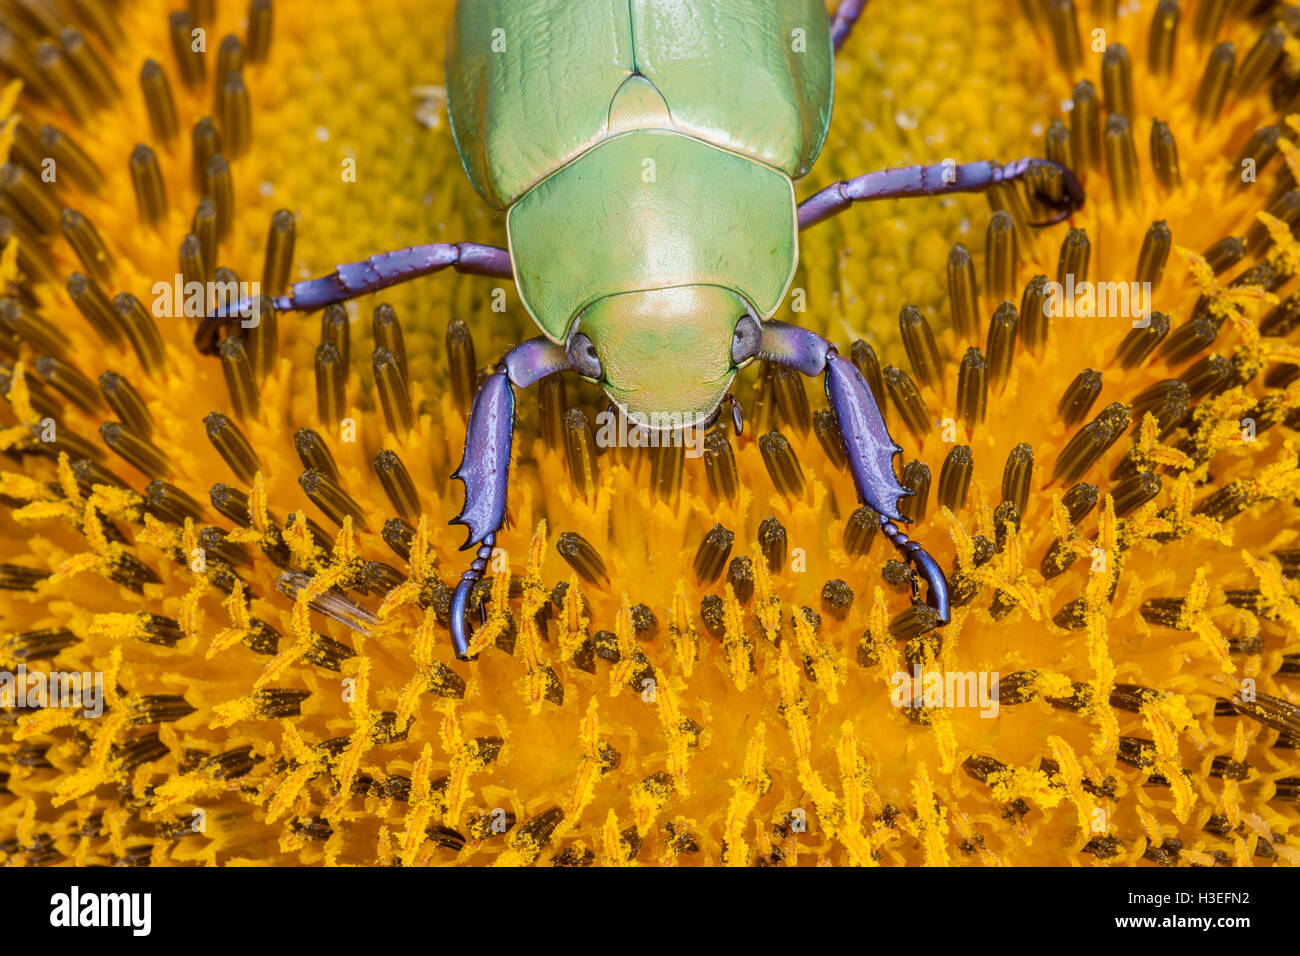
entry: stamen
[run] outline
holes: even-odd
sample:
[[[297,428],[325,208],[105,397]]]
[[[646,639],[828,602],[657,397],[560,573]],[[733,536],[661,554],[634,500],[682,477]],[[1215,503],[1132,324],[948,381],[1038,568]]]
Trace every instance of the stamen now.
[[[775,516],[768,516],[760,523],[758,531],[758,541],[762,552],[767,562],[769,569],[775,572],[783,567],[787,551],[787,534],[785,529]]]
[[[219,154],[212,157],[205,170],[203,191],[206,198],[210,198],[215,206],[218,240],[223,240],[228,236],[234,217],[234,196],[232,174],[227,160],[224,155]]]
[[[1053,481],[1072,482],[1077,480],[1093,466],[1112,441],[1112,430],[1110,424],[1099,416],[1079,430],[1070,440],[1059,454],[1054,465]]]
[[[600,555],[590,542],[574,532],[565,532],[560,535],[556,542],[556,550],[582,579],[593,585],[601,585],[609,580],[605,565]]]
[[[1293,228],[1300,222],[1300,190],[1293,189],[1284,193],[1271,202],[1265,211]],[[1261,255],[1272,247],[1273,239],[1263,224],[1257,220],[1248,227],[1245,238],[1248,251],[1254,255]]]
[[[154,139],[166,146],[171,146],[179,135],[179,124],[174,101],[166,75],[156,60],[150,58],[145,61],[140,74],[140,81]]]
[[[382,529],[381,536],[385,542],[398,556],[409,562],[411,546],[417,530],[400,517],[389,518]]]
[[[854,594],[850,586],[842,580],[836,579],[825,583],[821,592],[821,606],[823,611],[838,621],[843,621],[847,618],[853,602]]]
[[[221,343],[220,354],[224,375],[236,416],[243,420],[257,417],[260,407],[260,399],[258,386],[247,351],[242,340],[236,336],[229,336]]]
[[[105,401],[126,427],[147,440],[152,436],[154,428],[153,419],[144,401],[131,384],[118,372],[110,370],[103,373],[99,378],[99,387]]]
[[[61,105],[81,123],[87,119],[91,112],[91,104],[80,79],[55,43],[49,39],[38,42],[35,52],[35,62],[47,84],[56,92]]]
[[[477,385],[478,370],[473,339],[468,326],[463,320],[454,319],[448,324],[445,338],[448,361],[450,390],[456,407],[462,416],[468,416]],[[543,390],[550,382],[560,382],[561,400],[549,410],[554,419],[548,423],[545,410],[542,416],[544,439],[547,426],[551,427],[551,439],[547,442],[553,447],[565,407],[562,381],[560,375],[552,375],[542,381]],[[379,332],[380,314],[376,309],[374,320],[377,340]],[[396,326],[395,337],[400,344],[401,338],[400,326]]]
[[[385,449],[374,458],[374,468],[387,495],[398,515],[408,521],[418,521],[422,511],[416,487],[405,466],[394,451]]]
[[[986,244],[986,286],[989,296],[995,301],[1009,301],[1014,295],[1017,248],[1014,221],[1011,215],[1003,209],[992,214],[988,226]]]
[[[1060,67],[1067,76],[1075,73],[1082,59],[1082,48],[1078,29],[1076,9],[1073,0],[1054,0],[1048,5],[1047,12],[1049,28],[1052,35]]]
[[[80,148],[71,138],[52,126],[47,125],[41,128],[38,136],[41,152],[53,160],[61,176],[65,175],[80,187],[96,194],[101,192],[105,181],[104,174],[85,151]]]
[[[1058,404],[1058,412],[1067,428],[1072,428],[1086,417],[1101,390],[1102,384],[1102,374],[1094,370],[1084,369],[1067,387]]]
[[[985,420],[988,386],[988,365],[977,348],[972,347],[967,349],[960,366],[957,401],[957,410],[968,432],[972,431]]]
[[[1028,350],[1036,356],[1040,355],[1047,342],[1049,327],[1049,319],[1047,314],[1048,296],[1048,277],[1042,273],[1034,276],[1026,286],[1022,298],[1019,314],[1023,330],[1022,337]]]
[[[907,499],[900,504],[907,509],[907,515],[914,521],[919,522],[924,520],[927,508],[927,501],[931,483],[931,473],[928,466],[916,459],[904,465],[900,482],[903,487],[913,492],[914,496]]]
[[[1158,77],[1166,76],[1172,72],[1177,44],[1177,33],[1180,16],[1180,8],[1178,0],[1160,0],[1156,7],[1149,34],[1148,55],[1148,69]]]
[[[382,347],[391,351],[395,357],[404,382],[410,383],[407,358],[400,322],[395,311],[391,305],[384,303],[377,306],[372,315],[372,336],[377,347]]]
[[[171,465],[165,454],[145,439],[138,436],[118,422],[108,421],[101,425],[100,432],[105,444],[113,451],[138,470],[151,478],[158,478],[167,475],[170,471]]]
[[[225,151],[230,158],[237,159],[247,151],[251,138],[251,110],[248,91],[243,81],[242,74],[236,71],[228,73],[221,82],[216,113],[220,122],[225,144]]]
[[[1210,54],[1196,97],[1196,107],[1198,116],[1202,124],[1210,124],[1217,120],[1233,76],[1236,48],[1232,42],[1224,42],[1217,45]],[[1226,0],[1211,0],[1221,4]]]
[[[63,55],[89,92],[91,100],[98,106],[104,106],[120,95],[120,91],[110,72],[93,48],[87,43],[83,34],[76,27],[68,26],[61,30],[59,36]]]
[[[99,392],[94,383],[74,367],[57,358],[47,355],[38,357],[35,361],[34,368],[40,379],[55,389],[88,414],[94,414],[102,410],[102,400]]]
[[[778,411],[783,423],[790,428],[806,435],[812,424],[810,404],[807,395],[803,376],[800,372],[782,365],[774,365],[772,373],[772,385]]]
[[[912,381],[903,370],[890,365],[884,371],[883,376],[888,390],[905,423],[920,444],[931,429],[931,419],[928,409]]]
[[[598,486],[597,453],[593,431],[586,415],[581,409],[573,408],[564,414],[564,441],[570,479],[578,493],[587,500],[593,500]]]
[[[206,289],[209,280],[201,240],[194,234],[190,232],[182,241],[179,252],[179,264],[183,279],[187,285],[192,282],[196,282]]]
[[[872,346],[863,340],[859,339],[853,342],[850,351],[850,360],[863,376],[882,414],[885,412],[887,395],[879,362]]]
[[[59,229],[60,221],[59,207],[51,197],[50,191],[41,184],[35,175],[16,163],[10,162],[0,167],[0,190],[30,221],[31,225],[44,235],[51,235]]]
[[[156,324],[145,306],[132,294],[125,292],[117,294],[112,303],[119,321],[147,374],[156,378],[165,368],[166,362],[162,339]]]
[[[29,230],[26,218],[0,195],[0,211],[9,211],[15,215],[0,215],[0,247],[6,247],[17,241],[17,260],[20,270],[26,275],[43,284],[57,284],[60,276],[43,244],[36,234]]]
[[[1181,178],[1176,141],[1168,125],[1162,121],[1156,119],[1152,124],[1150,143],[1152,165],[1158,183],[1164,191],[1171,192],[1181,187]]]
[[[905,306],[900,310],[899,320],[900,332],[911,366],[916,377],[924,386],[936,388],[941,384],[939,353],[932,330],[919,309],[913,306]]]
[[[1235,84],[1237,97],[1242,100],[1253,94],[1266,82],[1281,60],[1288,35],[1286,29],[1281,25],[1275,23],[1261,34],[1255,44],[1244,58],[1237,75]]]
[[[948,258],[948,293],[953,326],[957,331],[959,338],[978,339],[980,332],[978,314],[978,294],[976,285],[974,264],[968,249],[960,243],[953,247]]]
[[[1131,121],[1137,118],[1133,89],[1131,61],[1125,47],[1118,43],[1109,43],[1102,56],[1101,69],[1103,94],[1108,112],[1112,114],[1121,114]]]
[[[110,283],[113,261],[101,237],[90,221],[83,214],[71,209],[64,209],[60,217],[60,225],[64,236],[80,260],[87,274],[102,283]]]
[[[332,342],[326,342],[317,348],[315,355],[315,371],[317,398],[317,415],[321,424],[333,428],[337,427],[343,416],[345,401],[346,368],[341,360],[338,349]]]
[[[244,68],[244,46],[233,33],[228,33],[221,38],[221,42],[217,47],[217,97],[221,97],[221,87],[232,73],[237,73]],[[223,123],[221,128],[228,139],[230,135],[229,128]]]
[[[719,430],[712,430],[705,436],[703,456],[707,480],[713,496],[720,501],[733,501],[739,489],[739,479],[733,449],[725,433]]]
[[[712,585],[720,576],[731,552],[735,537],[734,533],[719,524],[715,524],[713,528],[706,534],[698,548],[693,563],[694,572],[698,582],[705,587]]]
[[[263,294],[274,296],[283,293],[288,286],[293,261],[296,235],[296,219],[289,209],[280,209],[272,215],[268,232],[262,279]]]
[[[1167,223],[1163,220],[1153,222],[1147,231],[1139,254],[1136,273],[1138,283],[1150,282],[1153,290],[1159,287],[1172,246],[1172,235]]]
[[[1160,492],[1162,484],[1158,476],[1149,472],[1140,472],[1127,478],[1111,489],[1116,517],[1125,517],[1156,497]]]
[[[1006,460],[1002,482],[1002,495],[1004,502],[1012,503],[1019,514],[1023,514],[1026,508],[1033,470],[1033,452],[1029,443],[1021,442],[1014,447]]]
[[[299,485],[317,507],[336,524],[342,525],[345,518],[351,517],[354,527],[364,531],[367,527],[365,514],[358,503],[344,490],[338,482],[318,470],[308,469],[299,476]]]
[[[829,409],[818,409],[813,416],[813,425],[814,431],[832,467],[838,470],[846,469],[848,463],[841,434],[833,411]]]
[[[1221,355],[1213,354],[1203,358],[1188,368],[1180,375],[1180,379],[1187,385],[1189,392],[1189,403],[1193,403],[1209,395],[1218,393],[1230,386],[1234,373],[1233,364]]]
[[[1199,45],[1211,42],[1219,31],[1229,0],[1202,0],[1197,6],[1196,17],[1194,23],[1194,36]]]
[[[1147,413],[1154,415],[1159,425],[1159,435],[1163,440],[1182,420],[1188,411],[1190,391],[1187,384],[1178,379],[1168,379],[1153,384],[1136,396],[1131,403],[1130,412],[1135,423],[1133,432],[1135,436],[1140,428],[1142,420]]]
[[[553,374],[542,379],[538,386],[539,424],[542,438],[547,447],[556,450],[564,439],[564,418],[568,405],[563,375]],[[464,372],[453,367],[450,378],[452,394],[462,415],[468,415],[469,404],[460,405],[465,400],[462,391],[465,386]],[[453,323],[448,328],[448,346],[449,362],[452,351],[451,332]],[[461,357],[459,368],[465,368],[465,356]],[[472,397],[472,378],[469,383]],[[465,334],[469,334],[466,327]],[[474,367],[471,360],[470,367]]]
[[[1070,132],[1061,119],[1057,117],[1050,122],[1045,138],[1045,156],[1049,161],[1057,163],[1068,168],[1073,166],[1074,160],[1074,155]]]
[[[249,63],[262,64],[267,59],[272,36],[273,13],[272,0],[252,0],[248,9],[247,50]]]
[[[790,498],[797,498],[802,496],[804,489],[804,478],[796,455],[788,440],[779,432],[773,431],[759,437],[759,446],[765,466],[778,492]]]
[[[684,442],[669,440],[667,433],[660,433],[664,441],[656,447],[648,448],[650,460],[650,490],[654,497],[675,507],[680,493],[685,457],[685,447]]]
[[[403,439],[409,432],[413,424],[411,401],[404,374],[397,356],[389,348],[379,347],[372,354],[372,363],[376,387],[379,393],[388,429]]]
[[[203,419],[207,436],[221,457],[244,483],[251,484],[261,467],[261,463],[248,440],[229,417],[222,413],[213,411]]]
[[[971,476],[975,470],[975,459],[971,452],[969,445],[954,445],[943,462],[943,466],[939,471],[939,482],[938,501],[942,506],[955,513],[966,506],[966,494],[970,489]]]
[[[160,520],[177,525],[183,525],[187,518],[195,522],[201,521],[203,514],[202,505],[185,492],[173,485],[161,480],[154,480],[145,488],[145,502],[144,507],[147,512]]]
[[[1261,321],[1259,330],[1261,335],[1272,337],[1282,337],[1287,335],[1296,328],[1300,326],[1300,291],[1285,299]]]
[[[1062,497],[1062,504],[1066,508],[1070,523],[1077,526],[1094,509],[1100,498],[1098,486],[1081,482],[1072,486]]]
[[[1095,87],[1089,80],[1081,80],[1073,89],[1071,98],[1073,106],[1071,113],[1071,137],[1075,158],[1070,168],[1080,172],[1098,168],[1102,160],[1100,106]]]
[[[206,78],[206,73],[203,55],[193,50],[192,35],[194,24],[191,15],[185,11],[174,11],[169,18],[169,31],[172,47],[183,81],[187,87],[193,88],[202,85]]]
[[[1073,276],[1074,285],[1077,286],[1087,280],[1091,246],[1090,242],[1085,231],[1077,228],[1070,229],[1062,243],[1058,259],[1057,282],[1063,286],[1067,285],[1067,276]]]
[[[879,515],[866,505],[856,509],[846,523],[843,539],[844,550],[850,555],[864,555],[868,552],[880,525]]]
[[[153,150],[143,144],[137,144],[130,157],[130,169],[140,220],[147,225],[153,225],[159,222],[167,211],[167,200],[160,167]]]
[[[218,237],[218,223],[216,206],[212,199],[205,197],[198,204],[192,222],[191,234],[195,235],[199,242],[206,272],[212,273],[216,260]]]
[[[1204,252],[1204,258],[1216,275],[1225,271],[1237,263],[1246,255],[1246,242],[1242,237],[1228,236],[1216,242]]]
[[[345,370],[350,366],[350,324],[346,308],[341,304],[335,303],[326,307],[322,315],[321,324],[321,344],[333,344],[337,351],[341,364]]]
[[[1173,332],[1161,346],[1159,356],[1167,365],[1178,365],[1187,361],[1199,352],[1210,346],[1216,338],[1218,326],[1214,320],[1208,316],[1193,319],[1185,323]]]
[[[212,118],[204,117],[197,121],[192,130],[192,171],[194,188],[201,193],[204,189],[208,165],[212,159],[222,151],[222,142],[220,134]]]
[[[33,313],[27,311],[12,297],[0,298],[0,325],[8,332],[31,345],[37,352],[52,354],[62,358],[66,357],[69,347],[68,341],[64,333],[51,323]]]
[[[1140,185],[1136,150],[1131,125],[1128,119],[1123,115],[1112,113],[1107,118],[1105,130],[1105,151],[1107,172],[1111,182],[1113,202],[1122,209],[1131,209],[1140,201]]]
[[[732,559],[728,568],[727,582],[731,587],[736,598],[742,605],[747,605],[753,596],[755,585],[755,579],[752,560],[749,556],[741,555]]]
[[[996,309],[990,323],[986,348],[990,386],[1001,389],[1008,378],[1014,361],[1015,347],[1018,319],[1016,308],[1012,303],[1004,301]]]
[[[257,316],[257,324],[244,330],[244,338],[250,361],[256,377],[259,381],[264,380],[275,371],[278,358],[278,314],[269,296],[261,295],[252,300],[253,315]]]

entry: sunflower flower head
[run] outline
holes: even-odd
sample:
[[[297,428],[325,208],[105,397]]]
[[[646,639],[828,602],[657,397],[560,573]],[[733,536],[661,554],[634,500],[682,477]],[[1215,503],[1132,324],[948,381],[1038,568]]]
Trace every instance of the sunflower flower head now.
[[[1222,3],[998,3],[874,5],[837,61],[836,114],[821,161],[799,192],[888,165],[1043,156],[1071,167],[1087,186],[1088,204],[1060,226],[1029,189],[859,207],[805,234],[787,320],[826,334],[863,372],[901,446],[909,529],[947,569],[957,607],[942,628],[854,490],[833,416],[798,374],[762,364],[737,385],[747,430],[714,429],[700,448],[609,446],[595,388],[548,378],[519,406],[508,525],[490,559],[468,663],[455,660],[448,631],[451,592],[464,566],[454,471],[482,367],[532,332],[513,288],[447,273],[307,317],[264,310],[206,357],[192,343],[212,285],[257,281],[262,295],[382,250],[439,240],[504,244],[504,221],[479,204],[460,168],[442,107],[448,2],[293,3],[77,4],[66,18],[50,7],[1,2],[0,187],[0,606],[3,673],[89,678],[60,699],[0,699],[0,857],[12,864],[919,864],[1296,864],[1300,545],[1297,541],[1300,267],[1300,22],[1289,8],[1231,17]],[[953,707],[953,674],[989,694]]]

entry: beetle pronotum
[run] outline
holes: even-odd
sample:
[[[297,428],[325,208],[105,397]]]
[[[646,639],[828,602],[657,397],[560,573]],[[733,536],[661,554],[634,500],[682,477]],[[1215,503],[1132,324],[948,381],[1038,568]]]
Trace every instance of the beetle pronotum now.
[[[706,426],[716,420],[736,372],[758,358],[823,376],[859,497],[880,515],[884,533],[928,583],[927,600],[944,623],[949,617],[948,584],[937,562],[899,529],[898,499],[907,494],[892,470],[897,447],[860,372],[819,335],[772,319],[788,292],[797,266],[799,233],[861,201],[979,191],[1044,168],[1060,178],[1062,197],[1038,196],[1064,219],[1083,203],[1083,190],[1069,170],[1043,159],[940,164],[883,170],[836,183],[797,205],[792,181],[810,171],[825,141],[832,111],[834,57],[863,11],[865,0],[842,0],[832,18],[821,0],[460,0],[452,29],[447,62],[448,110],[465,173],[484,200],[507,214],[508,249],[472,243],[430,244],[384,253],[296,285],[272,302],[278,311],[310,311],[444,269],[515,280],[521,300],[543,334],[510,350],[481,386],[471,407],[463,461],[455,476],[465,483],[465,508],[452,522],[466,525],[476,556],[454,593],[451,627],[456,653],[464,657],[469,641],[465,620],[470,593],[484,572],[504,519],[514,414],[514,389],[569,370],[597,383],[633,422]],[[229,316],[221,313],[203,322],[195,343],[210,352]]]

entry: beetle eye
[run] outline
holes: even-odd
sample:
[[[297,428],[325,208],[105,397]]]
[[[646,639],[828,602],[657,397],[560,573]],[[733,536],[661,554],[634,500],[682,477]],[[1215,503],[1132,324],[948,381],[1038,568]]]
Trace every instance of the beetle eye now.
[[[567,347],[567,353],[571,368],[586,378],[598,381],[603,377],[603,370],[595,348],[589,337],[583,333],[577,332],[570,337]]]
[[[731,363],[738,368],[755,358],[759,353],[761,345],[762,334],[761,329],[756,319],[751,314],[745,314],[739,320],[735,328],[731,350]]]

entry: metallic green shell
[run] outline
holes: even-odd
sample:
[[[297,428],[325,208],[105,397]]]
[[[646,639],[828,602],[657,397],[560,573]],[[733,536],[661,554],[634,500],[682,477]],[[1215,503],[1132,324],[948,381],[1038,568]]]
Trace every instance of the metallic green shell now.
[[[574,316],[603,296],[691,285],[715,285],[741,293],[765,319],[775,312],[793,278],[797,258],[796,201],[790,178],[773,168],[676,132],[642,130],[612,137],[536,186],[512,207],[506,220],[519,295],[543,330],[554,341],[563,339]]]
[[[447,85],[452,129],[466,173],[483,198],[498,208],[508,207],[535,184],[610,135],[609,108],[613,96],[627,78],[638,72],[652,82],[667,104],[674,127],[797,177],[809,170],[824,143],[832,107],[833,61],[828,18],[823,0],[463,0],[458,5],[449,47]]]

